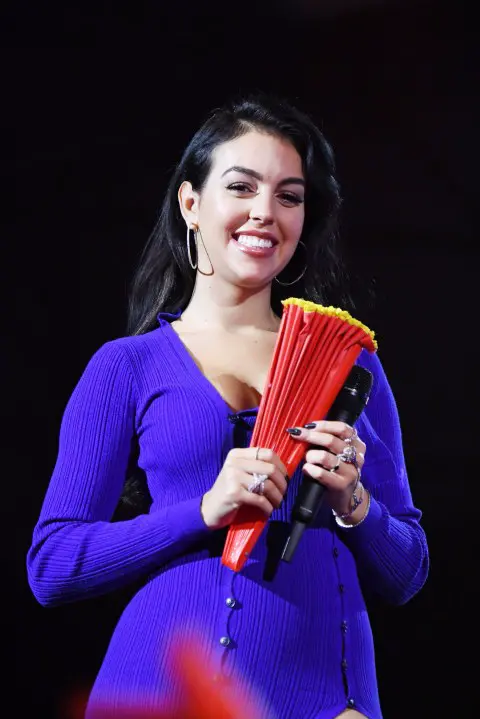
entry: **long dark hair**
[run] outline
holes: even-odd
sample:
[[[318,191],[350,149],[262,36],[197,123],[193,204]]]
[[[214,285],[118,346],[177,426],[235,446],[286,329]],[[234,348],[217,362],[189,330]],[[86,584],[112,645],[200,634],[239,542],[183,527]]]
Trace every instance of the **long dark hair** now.
[[[307,253],[299,246],[285,271],[284,282],[290,281],[300,274],[306,263],[308,268],[302,278],[292,286],[285,287],[276,282],[272,283],[271,304],[277,315],[281,315],[282,309],[281,300],[293,295],[317,302],[352,307],[352,302],[346,290],[346,273],[338,252],[337,224],[341,198],[335,171],[334,155],[331,146],[310,117],[286,101],[269,95],[258,93],[235,101],[212,112],[191,139],[170,180],[157,222],[142,253],[134,275],[129,298],[127,333],[133,335],[146,333],[156,326],[158,312],[173,312],[188,305],[194,289],[195,273],[188,261],[186,241],[186,226],[178,205],[178,189],[183,181],[188,180],[196,191],[201,192],[210,172],[213,152],[216,147],[253,130],[275,135],[290,142],[301,157],[306,184],[304,225],[301,238]],[[144,493],[135,471],[128,481],[122,499],[131,504],[137,504]]]

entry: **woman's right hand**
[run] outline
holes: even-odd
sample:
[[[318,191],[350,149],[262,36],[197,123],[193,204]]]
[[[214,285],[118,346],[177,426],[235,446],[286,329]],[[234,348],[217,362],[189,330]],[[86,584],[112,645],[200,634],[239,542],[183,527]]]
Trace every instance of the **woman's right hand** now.
[[[202,516],[206,525],[212,529],[218,529],[226,526],[231,523],[236,512],[242,504],[258,507],[268,516],[280,505],[287,488],[287,472],[285,466],[276,453],[269,449],[250,447],[248,448],[234,448],[228,454],[222,469],[211,489],[203,497],[201,507]],[[265,480],[263,494],[258,494],[248,490],[253,480],[253,473],[269,477]]]

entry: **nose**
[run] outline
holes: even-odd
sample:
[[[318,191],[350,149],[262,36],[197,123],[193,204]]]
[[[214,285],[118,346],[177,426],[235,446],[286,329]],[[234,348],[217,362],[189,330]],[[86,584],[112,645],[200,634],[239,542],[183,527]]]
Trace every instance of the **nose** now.
[[[263,225],[272,224],[274,220],[273,202],[273,198],[270,198],[267,193],[259,193],[254,199],[250,212],[250,219]]]

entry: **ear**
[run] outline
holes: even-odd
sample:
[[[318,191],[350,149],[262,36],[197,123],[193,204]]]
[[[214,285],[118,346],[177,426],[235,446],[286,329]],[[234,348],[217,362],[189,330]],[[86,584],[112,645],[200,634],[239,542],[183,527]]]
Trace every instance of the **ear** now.
[[[190,182],[184,181],[180,186],[178,192],[178,199],[181,213],[188,227],[198,227],[199,196],[198,192],[194,191]]]

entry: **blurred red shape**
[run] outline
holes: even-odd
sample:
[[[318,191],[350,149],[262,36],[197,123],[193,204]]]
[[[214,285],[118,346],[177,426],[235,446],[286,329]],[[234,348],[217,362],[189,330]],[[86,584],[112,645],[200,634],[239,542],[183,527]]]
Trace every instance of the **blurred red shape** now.
[[[259,719],[260,713],[251,695],[241,695],[234,680],[223,681],[214,679],[215,672],[206,660],[200,639],[183,639],[180,635],[176,642],[176,649],[170,658],[173,663],[178,683],[182,691],[182,700],[180,705],[172,709],[166,696],[164,706],[153,709],[138,708],[134,703],[126,704],[120,708],[95,706],[91,711],[91,719]],[[84,719],[87,697],[79,692],[67,705],[66,715],[70,719]]]

